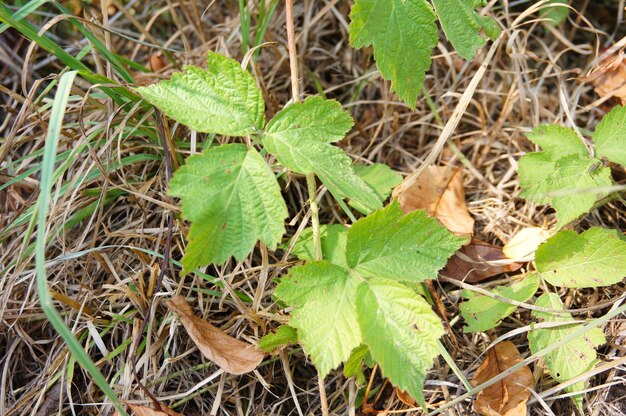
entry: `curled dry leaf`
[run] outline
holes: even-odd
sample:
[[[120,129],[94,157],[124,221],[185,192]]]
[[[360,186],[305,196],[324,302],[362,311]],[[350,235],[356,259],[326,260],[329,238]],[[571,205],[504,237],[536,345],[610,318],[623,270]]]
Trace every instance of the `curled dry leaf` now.
[[[595,92],[602,98],[606,98],[617,97],[621,102],[621,104],[626,104],[626,60],[624,60],[624,52],[623,50],[613,56],[610,56],[593,69],[587,76],[580,78],[582,81],[591,82],[594,87]]]
[[[424,209],[430,215],[436,218],[449,230],[455,234],[469,236],[473,235],[474,220],[470,215],[465,200],[465,194],[463,186],[463,178],[462,169],[449,166],[429,166],[411,187],[400,193],[397,197],[401,207],[405,213],[420,209]]]
[[[527,414],[526,404],[531,394],[530,389],[534,388],[534,380],[532,372],[528,366],[524,366],[512,374],[479,392],[473,404],[473,410],[481,416],[523,416]],[[516,346],[511,341],[505,341],[497,344],[488,351],[486,357],[477,370],[472,381],[472,385],[476,386],[486,382],[520,362],[522,358]]]
[[[540,244],[546,241],[551,235],[550,231],[540,227],[527,227],[518,231],[503,248],[502,251],[505,257],[510,259],[517,260],[525,259],[530,260],[534,259],[534,254]]]
[[[462,247],[448,261],[447,265],[441,272],[442,275],[469,283],[476,283],[505,272],[512,272],[520,268],[522,264],[513,262],[506,258],[501,247],[489,244],[473,238],[470,244]]]
[[[395,387],[395,391],[396,395],[401,402],[408,406],[413,407],[417,404],[416,403],[415,399],[406,392],[401,390]]]
[[[191,308],[182,296],[176,296],[166,305],[179,316],[181,322],[189,335],[204,356],[215,363],[227,373],[238,375],[253,371],[262,360],[265,354],[262,350],[255,346],[232,337],[206,321],[195,316]]]
[[[130,412],[135,416],[185,416],[181,414],[160,403],[156,403],[155,405],[157,409],[145,406],[137,405],[126,403],[126,405]],[[119,416],[119,412],[115,412],[113,416]]]

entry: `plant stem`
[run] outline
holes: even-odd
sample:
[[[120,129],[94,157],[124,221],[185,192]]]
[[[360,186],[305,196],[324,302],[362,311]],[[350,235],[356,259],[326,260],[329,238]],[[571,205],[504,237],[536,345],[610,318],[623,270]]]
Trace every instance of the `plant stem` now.
[[[307,184],[309,196],[309,200],[311,212],[311,219],[313,236],[314,254],[314,261],[321,261],[323,257],[321,246],[320,224],[319,219],[319,208],[316,201],[317,197],[315,175],[311,173],[306,175]]]
[[[298,67],[294,24],[293,13],[293,0],[286,0],[285,2],[286,24],[290,70],[292,95],[294,102],[299,102],[300,100]]]

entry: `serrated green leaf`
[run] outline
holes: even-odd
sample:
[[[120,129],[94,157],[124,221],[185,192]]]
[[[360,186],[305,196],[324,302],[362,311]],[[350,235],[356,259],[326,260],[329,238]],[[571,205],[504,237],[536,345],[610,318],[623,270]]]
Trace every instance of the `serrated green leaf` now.
[[[537,268],[544,279],[555,286],[577,288],[607,286],[620,282],[626,275],[626,242],[617,230],[612,230],[594,227],[579,235],[573,230],[561,231],[541,245],[536,252],[535,260]]]
[[[361,344],[361,334],[357,319],[356,304],[358,280],[349,274],[347,270],[325,261],[320,261],[292,268],[288,276],[281,280],[274,293],[276,297],[296,307],[292,313],[289,325],[297,329],[300,342],[323,378],[333,369],[349,358],[352,350]]]
[[[392,189],[402,181],[402,176],[393,170],[389,166],[379,163],[369,165],[357,164],[353,165],[356,175],[362,178],[365,182],[374,192],[381,203],[385,201],[391,193]],[[350,201],[351,206],[364,214],[368,214],[372,212],[371,210],[356,201]]]
[[[208,52],[207,61],[208,70],[190,66],[186,67],[184,73],[175,73],[170,80],[163,81],[146,87],[137,87],[136,91],[145,99],[158,108],[169,117],[199,132],[213,133],[229,136],[243,136],[260,132],[264,124],[264,103],[262,94],[250,73],[240,67],[238,62],[217,53]]]
[[[436,15],[426,0],[356,0],[350,12],[350,44],[357,49],[373,45],[376,63],[384,79],[391,80],[393,89],[397,92],[399,97],[411,107],[415,105],[431,61],[430,55],[438,40],[438,31],[435,23]]]
[[[448,39],[461,57],[468,60],[474,58],[476,50],[485,44],[485,40],[481,34],[483,30],[490,38],[495,39],[500,34],[496,23],[489,16],[480,16],[474,9],[480,5],[481,1],[471,0],[431,0],[436,11],[443,29]]]
[[[262,240],[272,251],[285,233],[284,220],[288,215],[287,208],[280,192],[280,188],[273,173],[263,158],[255,149],[239,144],[229,144],[209,149],[201,154],[189,157],[184,165],[176,171],[170,183],[169,194],[182,198],[182,208],[183,216],[192,222],[188,237],[189,243],[182,261],[184,267],[183,274],[189,273],[199,267],[213,263],[220,264],[232,256],[241,261],[250,253],[257,241]]]
[[[270,353],[274,351],[279,348],[283,347],[289,344],[297,342],[297,333],[296,329],[288,325],[281,325],[276,331],[268,334],[264,336],[259,340],[258,345],[259,348],[264,351]]]
[[[347,235],[348,229],[344,226],[337,223],[332,225],[321,225],[320,230],[321,242],[323,258],[336,265],[347,267],[347,263],[345,258]],[[291,253],[301,260],[307,260],[311,261],[315,260],[314,253],[313,235],[312,228],[308,226],[300,235],[297,241],[294,245]]]
[[[268,124],[262,140],[265,148],[277,158],[279,162],[293,171],[302,174],[315,173],[336,198],[349,198],[372,210],[383,206],[376,195],[361,178],[354,173],[351,160],[342,149],[329,144],[342,139],[352,126],[352,119],[341,107],[338,102],[317,96],[307,98],[304,102],[294,103],[281,110]]]
[[[508,303],[499,301],[493,298],[467,290],[463,290],[461,296],[469,300],[460,304],[461,313],[468,326],[464,328],[464,332],[483,332],[499,325],[503,319],[511,314],[516,310],[516,306]],[[535,294],[539,287],[540,279],[538,275],[532,274],[521,281],[508,286],[499,286],[493,289],[493,293],[505,298],[521,302],[525,302]]]
[[[550,21],[545,23],[553,26],[557,26],[565,20],[569,14],[570,10],[568,7],[558,6],[558,4],[562,4],[567,5],[567,0],[549,0],[542,6],[544,6],[540,11],[540,16],[545,19],[549,19]],[[555,6],[544,7],[548,5],[553,5]]]
[[[395,281],[384,279],[371,279],[359,285],[357,299],[358,319],[360,323],[363,341],[368,347],[374,359],[378,362],[383,373],[400,390],[406,391],[424,406],[423,384],[428,370],[432,367],[434,358],[439,355],[437,342],[444,332],[440,319],[432,310],[429,304],[411,289]]]
[[[396,200],[387,207],[357,221],[348,231],[346,255],[348,266],[364,276],[387,278],[402,281],[420,282],[424,280],[437,278],[437,272],[444,267],[449,257],[465,243],[467,239],[455,236],[421,209],[404,215]]]
[[[593,328],[584,335],[569,342],[557,348],[544,357],[544,361],[552,377],[559,382],[565,382],[592,369],[598,361],[596,355],[595,347],[605,343],[605,338],[601,329]],[[559,343],[561,339],[578,329],[578,323],[573,325],[542,329],[534,329],[528,333],[529,346],[533,354],[551,345]],[[545,294],[537,299],[535,306],[551,309],[561,310],[565,307],[557,294]],[[537,311],[531,313],[536,318],[548,322],[574,320],[569,313],[559,314]],[[584,389],[584,382],[580,382],[565,389],[569,392],[576,392]],[[572,397],[580,409],[582,403],[582,395]]]
[[[601,121],[598,125],[594,134],[593,139],[596,145],[595,149],[597,157],[604,157],[613,162],[626,166],[626,106],[615,106]]]

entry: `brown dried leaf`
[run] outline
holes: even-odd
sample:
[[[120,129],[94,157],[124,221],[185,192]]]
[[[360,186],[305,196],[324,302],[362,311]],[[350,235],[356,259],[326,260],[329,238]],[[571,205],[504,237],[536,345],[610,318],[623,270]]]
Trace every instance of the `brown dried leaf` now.
[[[125,403],[131,413],[137,416],[185,416],[177,412],[162,404],[157,403],[155,405],[158,409],[151,408],[146,406],[134,405],[135,404]],[[119,412],[115,412],[113,416],[119,416]]]
[[[595,92],[602,98],[606,98],[617,97],[621,102],[621,104],[626,104],[626,62],[624,59],[624,51],[622,50],[617,54],[604,60],[590,72],[587,76],[580,78],[583,81],[590,81],[594,87]]]
[[[519,269],[522,265],[519,263],[510,262],[504,255],[501,247],[489,244],[473,238],[470,244],[462,247],[448,261],[447,265],[441,272],[442,275],[469,283],[476,283],[505,272],[512,272]]]
[[[485,416],[527,416],[526,404],[531,394],[530,389],[534,388],[534,380],[532,372],[528,366],[524,366],[509,376],[479,392],[473,404],[473,410],[480,415]],[[485,358],[477,370],[472,381],[474,386],[484,383],[520,362],[522,358],[516,346],[511,341],[505,341],[497,344],[488,351]]]
[[[255,369],[263,359],[265,353],[257,347],[253,345],[230,336],[208,322],[195,315],[183,296],[176,296],[166,305],[179,316],[181,322],[189,335],[204,356],[215,363],[227,373],[238,375],[246,373]]]
[[[455,234],[469,236],[473,235],[474,220],[470,215],[466,205],[462,169],[458,168],[442,166],[429,166],[412,186],[398,195],[399,204],[405,213],[424,208],[428,214],[436,218],[449,230]]]
[[[406,405],[410,407],[415,407],[416,403],[415,399],[406,392],[401,390],[397,388],[395,388],[395,392],[399,400]]]
[[[534,259],[534,254],[540,244],[547,240],[551,236],[551,232],[541,227],[526,227],[517,232],[502,249],[504,256],[510,259],[517,260],[533,257]]]

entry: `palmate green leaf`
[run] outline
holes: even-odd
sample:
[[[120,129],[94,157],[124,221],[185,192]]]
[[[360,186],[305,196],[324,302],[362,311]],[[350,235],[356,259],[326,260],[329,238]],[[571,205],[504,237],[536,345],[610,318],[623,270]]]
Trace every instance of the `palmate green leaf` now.
[[[532,141],[540,145],[544,151],[530,153],[521,158],[519,162],[519,172],[520,184],[523,190],[521,196],[534,202],[552,205],[555,210],[560,228],[591,209],[597,200],[607,193],[596,188],[608,187],[612,184],[609,169],[602,166],[599,160],[589,157],[588,152],[580,139],[573,130],[558,126],[543,125],[535,129],[528,136]]]
[[[358,281],[345,269],[325,261],[320,261],[292,268],[288,276],[281,281],[274,293],[276,297],[296,307],[292,313],[289,325],[297,329],[300,342],[310,356],[320,375],[324,377],[341,363],[348,359],[353,349],[361,344],[361,334],[357,319],[356,305]]]
[[[198,267],[213,263],[221,264],[233,256],[238,260],[242,260],[250,253],[257,241],[262,240],[272,251],[285,233],[284,220],[288,215],[287,208],[280,192],[280,188],[273,173],[259,153],[254,149],[241,144],[227,144],[207,150],[201,154],[189,157],[184,165],[176,171],[170,183],[169,194],[182,198],[182,208],[183,216],[192,222],[188,237],[189,243],[183,259],[183,274],[191,272]]]
[[[356,174],[365,181],[365,182],[374,192],[381,203],[387,199],[391,193],[392,189],[402,181],[402,176],[385,164],[380,163],[376,163],[371,165],[356,164],[353,166]],[[368,214],[373,211],[355,201],[350,201],[350,205],[363,214]]]
[[[350,12],[351,23],[349,28],[351,45],[357,49],[373,45],[376,63],[384,79],[391,80],[393,88],[401,99],[414,108],[423,84],[426,72],[430,66],[432,49],[437,45],[438,31],[435,23],[436,15],[426,0],[356,0]]]
[[[437,342],[444,332],[441,321],[426,301],[411,289],[397,282],[390,280],[373,278],[359,285],[357,300],[358,317],[364,344],[368,346],[373,358],[378,362],[384,375],[399,389],[407,392],[425,407],[423,386],[427,371],[432,366],[434,358],[438,356]]]
[[[351,160],[342,149],[329,144],[343,139],[352,126],[353,122],[349,114],[342,110],[341,106],[337,101],[324,99],[318,96],[307,98],[304,102],[294,103],[281,110],[268,124],[262,139],[264,147],[277,158],[279,162],[294,172],[304,174],[315,173],[336,198],[347,198],[357,202],[368,209],[375,210],[383,205],[373,190],[359,177],[354,172]]]
[[[544,357],[544,361],[552,377],[559,382],[565,382],[592,369],[598,361],[596,355],[595,347],[605,343],[604,334],[600,328],[593,328],[584,335],[561,346]],[[562,338],[577,330],[578,324],[542,329],[533,329],[528,334],[529,345],[532,353],[534,354],[546,347],[559,343]],[[537,299],[535,306],[551,309],[561,310],[565,307],[557,294],[545,294]],[[533,316],[545,322],[564,321],[574,320],[569,313],[561,314],[555,314],[546,312],[532,311]],[[565,389],[569,392],[576,392],[585,388],[585,382],[580,382]],[[582,406],[582,395],[572,396],[579,410]]]
[[[487,16],[480,16],[474,9],[485,4],[480,0],[431,0],[437,13],[442,27],[447,37],[458,53],[461,57],[468,60],[473,58],[477,49],[485,45],[485,40],[480,31],[483,31],[490,38],[495,40],[500,35],[500,30],[495,21]]]
[[[619,231],[593,227],[579,235],[573,230],[561,231],[541,245],[536,252],[535,261],[538,270],[543,278],[553,285],[560,287],[580,288],[606,286],[620,282],[626,275],[626,241]]]
[[[403,281],[420,282],[424,280],[437,278],[437,272],[444,267],[449,257],[465,243],[467,239],[455,236],[433,218],[428,217],[422,209],[404,215],[396,200],[392,204],[356,222],[348,231],[346,255],[348,266],[363,276],[378,277]]]
[[[613,162],[626,166],[626,106],[615,106],[601,121],[598,125],[594,134],[593,139],[595,143],[595,149],[597,157],[604,157]]]
[[[513,313],[517,308],[515,305],[497,300],[493,298],[464,289],[461,296],[469,300],[460,304],[461,313],[468,326],[464,328],[464,332],[483,332],[499,325],[503,319]],[[493,293],[505,298],[521,302],[525,302],[535,294],[539,287],[540,279],[537,274],[532,274],[521,281],[508,286],[499,286],[493,289]]]
[[[264,124],[264,103],[262,95],[250,73],[241,68],[240,64],[234,60],[213,52],[208,52],[207,61],[207,70],[191,66],[186,67],[184,73],[175,73],[170,80],[163,81],[149,86],[136,88],[137,92],[145,99],[158,108],[169,117],[199,132],[213,133],[229,136],[243,136],[260,132]]]

